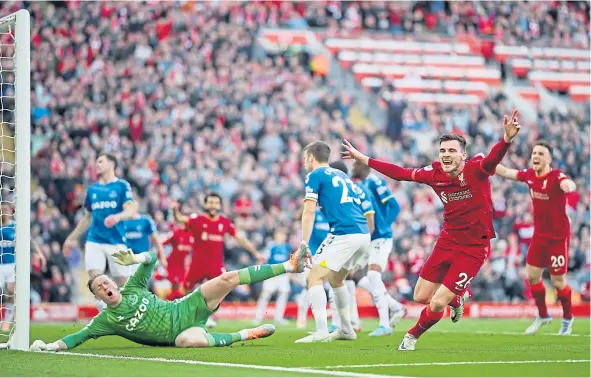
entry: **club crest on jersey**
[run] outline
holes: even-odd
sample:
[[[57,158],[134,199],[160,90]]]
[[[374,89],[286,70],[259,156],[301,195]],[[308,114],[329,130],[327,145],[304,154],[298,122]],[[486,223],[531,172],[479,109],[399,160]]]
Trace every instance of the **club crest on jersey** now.
[[[218,226],[219,232],[222,232],[223,230],[223,224],[219,224]]]
[[[115,191],[111,191],[109,194],[109,198],[115,198],[117,197],[117,193]]]
[[[138,303],[138,299],[137,295],[133,294],[129,296],[130,305],[133,306]]]
[[[460,186],[465,186],[466,184],[466,182],[464,178],[463,172],[459,174],[458,178],[460,182]]]

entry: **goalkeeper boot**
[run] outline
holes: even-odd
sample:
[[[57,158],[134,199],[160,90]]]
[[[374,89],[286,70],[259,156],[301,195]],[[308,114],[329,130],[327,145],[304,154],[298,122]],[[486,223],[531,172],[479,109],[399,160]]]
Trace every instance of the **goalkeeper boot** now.
[[[372,337],[381,336],[388,336],[392,335],[393,331],[392,328],[386,327],[384,326],[380,326],[377,328],[368,335],[368,336]]]
[[[466,291],[463,295],[459,297],[459,306],[455,307],[454,306],[450,306],[450,318],[453,323],[457,323],[462,317],[464,313],[465,305],[466,301],[469,299],[470,295],[468,291]]]
[[[533,323],[526,329],[525,334],[529,334],[530,335],[536,333],[539,329],[548,324],[553,320],[550,316],[543,318],[539,316],[537,316]]]
[[[293,267],[293,273],[299,273],[304,272],[306,265],[306,260],[310,253],[310,249],[309,249],[308,245],[302,242],[299,247],[298,251],[292,254],[290,258],[290,263]]]
[[[264,324],[260,326],[252,329],[247,329],[247,340],[252,340],[269,337],[275,333],[275,326],[271,324]]]
[[[415,349],[416,343],[418,339],[412,335],[407,333],[404,337],[401,343],[398,348],[399,351],[414,351]]]
[[[559,335],[570,335],[572,332],[572,328],[574,320],[574,317],[570,318],[572,319],[563,319],[562,321],[561,328],[559,332]]]

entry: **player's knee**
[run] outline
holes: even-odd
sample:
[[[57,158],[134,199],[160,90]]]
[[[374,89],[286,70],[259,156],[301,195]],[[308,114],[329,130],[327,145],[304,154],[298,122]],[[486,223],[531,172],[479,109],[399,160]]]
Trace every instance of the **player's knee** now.
[[[551,275],[550,278],[551,278],[552,286],[557,290],[563,290],[567,283],[565,275]]]
[[[187,348],[200,348],[208,346],[208,342],[204,336],[182,336],[182,335],[177,338],[176,343],[176,347]]]
[[[426,295],[420,292],[416,292],[415,290],[415,293],[413,295],[413,300],[417,303],[424,304],[428,304],[430,298]]]
[[[374,264],[370,264],[368,267],[368,271],[375,271],[381,273],[382,273],[382,269],[380,265]]]
[[[431,311],[435,312],[439,312],[444,311],[445,307],[449,304],[449,302],[446,298],[440,297],[438,298],[433,298],[429,303],[429,304]]]

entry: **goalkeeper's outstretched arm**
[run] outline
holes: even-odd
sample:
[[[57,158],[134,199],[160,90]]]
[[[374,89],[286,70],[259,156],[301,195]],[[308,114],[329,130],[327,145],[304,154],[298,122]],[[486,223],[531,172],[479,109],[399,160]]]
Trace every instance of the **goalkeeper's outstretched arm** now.
[[[53,352],[66,350],[75,348],[91,338],[92,338],[89,332],[88,327],[86,327],[81,330],[73,334],[68,335],[61,339],[51,343],[47,344],[41,340],[36,340],[30,347],[30,351],[34,351],[38,352],[40,351]]]

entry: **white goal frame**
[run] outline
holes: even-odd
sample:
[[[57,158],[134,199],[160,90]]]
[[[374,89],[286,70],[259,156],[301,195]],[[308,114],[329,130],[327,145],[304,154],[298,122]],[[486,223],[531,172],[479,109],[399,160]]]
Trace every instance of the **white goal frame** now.
[[[15,183],[15,264],[16,273],[14,331],[8,343],[9,348],[19,350],[29,350],[30,304],[30,268],[31,264],[30,251],[31,238],[30,231],[31,150],[30,146],[31,134],[31,125],[30,76],[31,72],[30,57],[31,36],[29,11],[24,8],[10,15],[0,19],[0,29],[11,28],[15,33],[15,59],[14,63],[15,89]]]

